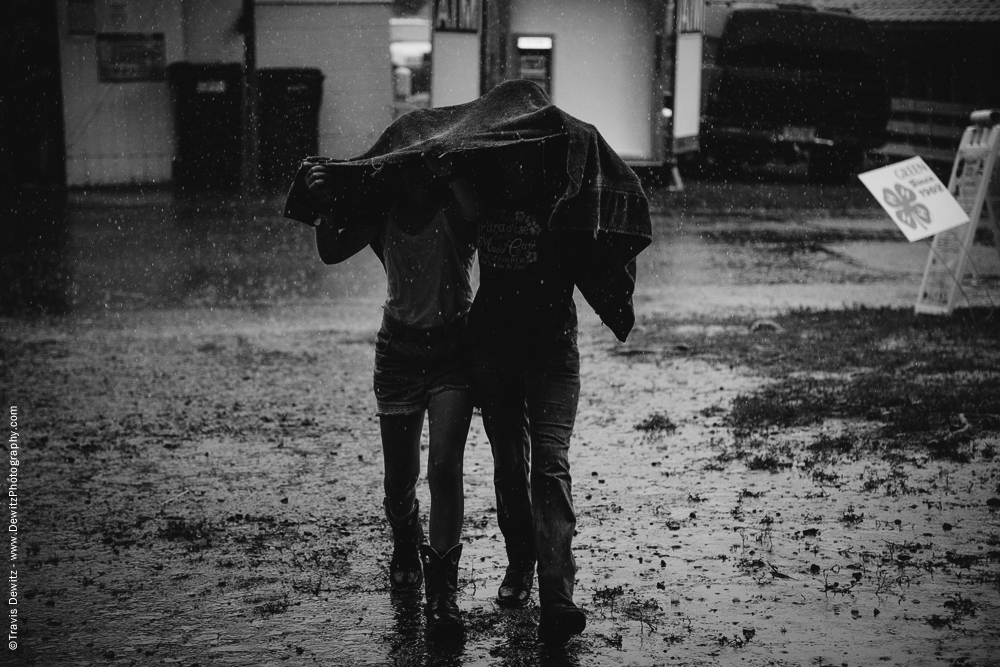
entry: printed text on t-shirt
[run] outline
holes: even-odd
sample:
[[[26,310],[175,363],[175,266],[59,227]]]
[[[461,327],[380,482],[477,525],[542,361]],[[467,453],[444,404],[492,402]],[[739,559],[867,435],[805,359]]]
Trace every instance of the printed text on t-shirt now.
[[[481,227],[480,263],[493,268],[512,269],[524,269],[538,261],[537,240],[542,230],[533,215],[523,212],[505,212],[501,213]]]

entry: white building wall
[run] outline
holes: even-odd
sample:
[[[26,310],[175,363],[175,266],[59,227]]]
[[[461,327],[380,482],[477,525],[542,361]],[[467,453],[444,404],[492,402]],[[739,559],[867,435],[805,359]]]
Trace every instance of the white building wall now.
[[[67,161],[67,183],[71,186],[166,182],[170,180],[173,151],[173,126],[167,82],[103,83],[98,80],[96,35],[69,35],[66,3],[60,1],[57,5],[61,40],[62,78]],[[167,62],[182,59],[184,52],[183,25],[181,0],[131,0],[127,2],[95,1],[97,32],[164,33]]]
[[[336,157],[350,157],[366,150],[392,119],[392,83],[389,50],[389,0],[257,0],[257,67],[318,67],[325,75],[320,122],[320,153]],[[67,157],[67,184],[73,186],[169,183],[175,151],[173,112],[168,82],[102,83],[98,78],[96,35],[69,35],[66,2],[58,2]],[[165,33],[166,62],[243,62],[243,38],[236,28],[242,9],[240,0],[95,0],[97,32]]]
[[[329,157],[348,158],[364,152],[391,122],[393,105],[392,76],[389,51],[390,3],[386,0],[321,1],[305,2],[298,0],[259,0],[257,7],[257,67],[312,67],[320,69],[324,75],[319,138],[320,153]]]
[[[433,68],[431,94],[431,102],[434,107],[450,106],[470,102],[481,96],[480,75],[480,35],[475,33],[443,32],[435,32],[433,39]]]
[[[653,102],[654,58],[656,19],[655,0],[511,0],[510,34],[550,34],[554,36],[553,73],[553,103],[565,111],[596,126],[611,146],[624,158],[639,161],[652,159],[654,155],[652,144]]]
[[[184,35],[185,39],[183,60],[196,63],[242,63],[244,59],[244,35],[237,30],[237,24],[242,13],[242,0],[182,0],[184,20]]]

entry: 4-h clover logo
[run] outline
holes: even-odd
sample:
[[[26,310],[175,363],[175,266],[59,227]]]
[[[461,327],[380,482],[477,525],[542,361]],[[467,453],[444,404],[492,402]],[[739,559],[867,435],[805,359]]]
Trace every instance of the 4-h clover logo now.
[[[896,218],[902,223],[906,225],[915,230],[919,224],[925,228],[930,226],[931,218],[929,209],[923,204],[914,204],[917,198],[915,193],[901,184],[897,183],[894,191],[887,188],[883,188],[883,197],[887,205],[894,208],[899,208],[895,213]]]

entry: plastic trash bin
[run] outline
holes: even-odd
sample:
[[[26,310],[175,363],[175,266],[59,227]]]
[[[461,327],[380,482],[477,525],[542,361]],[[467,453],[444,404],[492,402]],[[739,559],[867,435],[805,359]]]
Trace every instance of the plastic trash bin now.
[[[319,153],[319,115],[322,98],[323,73],[317,68],[262,68],[257,71],[258,103],[258,128],[260,181],[265,187],[281,189],[289,186],[302,158]]]
[[[175,112],[175,126],[176,148],[173,177],[175,185],[183,189],[235,188],[241,183],[243,145],[243,66],[237,63],[199,63],[179,62],[168,65],[168,75]]]

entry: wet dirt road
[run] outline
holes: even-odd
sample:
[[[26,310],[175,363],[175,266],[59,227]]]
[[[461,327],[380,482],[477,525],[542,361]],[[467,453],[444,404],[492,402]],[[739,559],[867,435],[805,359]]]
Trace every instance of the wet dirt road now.
[[[534,641],[537,608],[503,612],[492,603],[504,563],[495,517],[489,448],[477,416],[467,445],[465,551],[459,580],[470,632],[465,645],[446,650],[425,644],[419,610],[389,597],[385,581],[388,536],[380,514],[380,451],[369,377],[384,279],[371,253],[325,268],[313,255],[309,230],[262,212],[168,201],[111,207],[76,203],[64,249],[66,315],[2,318],[3,394],[18,410],[21,436],[20,649],[13,657],[31,665],[631,665],[990,665],[1000,650],[1000,529],[993,504],[1000,471],[996,462],[830,460],[824,477],[800,466],[755,468],[725,455],[734,439],[722,418],[734,397],[765,382],[745,369],[684,355],[683,350],[648,350],[619,346],[581,301],[582,398],[571,458],[579,523],[577,600],[590,614],[587,632],[561,650]],[[714,322],[736,312],[767,318],[790,307],[837,308],[852,304],[910,307],[922,268],[858,261],[851,244],[899,250],[891,228],[877,223],[784,220],[782,238],[763,243],[744,221],[657,217],[657,243],[642,256],[636,300],[640,324],[662,315],[684,316],[710,336]],[[839,425],[826,424],[792,438],[801,448]]]

